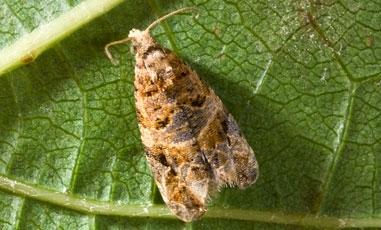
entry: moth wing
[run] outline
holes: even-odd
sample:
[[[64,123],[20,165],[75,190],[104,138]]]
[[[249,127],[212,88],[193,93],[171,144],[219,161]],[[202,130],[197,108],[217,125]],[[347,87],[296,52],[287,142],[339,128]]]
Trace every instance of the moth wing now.
[[[229,185],[232,186],[237,185],[240,189],[245,188],[254,183],[258,175],[258,165],[254,153],[252,149],[245,139],[232,115],[226,109],[219,98],[215,94],[211,88],[205,97],[204,102],[201,107],[190,109],[188,117],[191,117],[190,122],[193,129],[198,131],[196,137],[198,146],[205,156],[213,171],[219,186]],[[200,79],[198,88],[204,88],[208,86]]]
[[[207,199],[218,190],[219,186],[234,185],[244,188],[254,182],[257,176],[257,166],[254,154],[252,150],[241,133],[234,119],[213,91],[191,68],[168,49],[157,46],[152,46],[145,52],[138,52],[136,60],[135,95],[137,112],[142,139],[150,167],[163,198],[173,213],[185,221],[190,221],[198,218],[203,215],[206,210]]]
[[[145,130],[141,127],[143,143],[148,161],[155,180],[165,202],[171,210],[175,214],[185,221],[190,221],[201,217],[206,211],[206,203],[209,198],[210,191],[216,190],[217,186],[213,173],[205,157],[197,144],[196,140],[193,136],[192,130],[187,121],[186,114],[181,109],[177,109],[174,113],[171,124],[164,130]]]

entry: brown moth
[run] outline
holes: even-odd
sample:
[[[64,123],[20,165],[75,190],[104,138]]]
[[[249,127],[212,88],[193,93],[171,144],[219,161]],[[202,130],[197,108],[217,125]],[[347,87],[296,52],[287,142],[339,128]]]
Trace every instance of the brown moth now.
[[[217,192],[221,186],[237,186],[241,189],[245,188],[254,183],[258,175],[258,165],[253,151],[239,129],[237,123],[211,88],[183,61],[170,50],[159,45],[150,35],[150,29],[168,17],[183,11],[199,11],[194,8],[184,8],[166,15],[154,22],[143,31],[132,29],[127,38],[107,44],[105,48],[108,57],[114,61],[108,49],[113,45],[131,41],[135,52],[135,96],[136,110],[143,144],[150,167],[163,199],[171,211],[181,219],[188,222],[200,218],[206,211],[206,204],[211,195]]]

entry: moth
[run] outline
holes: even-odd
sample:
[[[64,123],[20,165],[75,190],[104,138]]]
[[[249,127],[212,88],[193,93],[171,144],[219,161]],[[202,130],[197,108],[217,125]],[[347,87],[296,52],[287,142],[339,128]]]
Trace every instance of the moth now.
[[[191,67],[170,50],[159,45],[150,34],[150,29],[167,18],[184,11],[191,11],[200,12],[195,8],[188,7],[180,9],[164,16],[155,21],[143,31],[132,29],[127,38],[107,44],[105,50],[108,57],[114,62],[109,47],[114,45],[131,41],[135,54],[135,78],[134,82],[136,111],[143,145],[150,168],[163,199],[171,211],[182,220],[188,222],[200,218],[207,210],[206,205],[211,196],[217,192],[221,186],[238,186],[241,190],[255,182],[258,176],[258,165],[253,151],[244,137],[234,119],[214,92],[197,74]]]

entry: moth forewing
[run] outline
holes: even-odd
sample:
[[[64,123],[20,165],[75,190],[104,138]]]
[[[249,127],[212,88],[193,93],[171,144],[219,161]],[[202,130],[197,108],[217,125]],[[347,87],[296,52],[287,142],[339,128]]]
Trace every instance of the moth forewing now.
[[[156,182],[163,199],[173,213],[184,221],[190,221],[200,218],[206,211],[206,205],[209,197],[219,190],[220,186],[237,186],[242,189],[255,182],[258,175],[258,165],[253,151],[242,134],[234,119],[214,92],[188,65],[168,49],[160,46],[151,36],[149,31],[152,27],[168,17],[183,11],[199,11],[194,8],[184,8],[173,12],[155,21],[144,31],[132,29],[128,37],[122,40],[110,43],[106,47],[106,54],[113,60],[108,50],[110,46],[128,41],[132,42],[135,52],[135,100],[140,132],[147,159]]]

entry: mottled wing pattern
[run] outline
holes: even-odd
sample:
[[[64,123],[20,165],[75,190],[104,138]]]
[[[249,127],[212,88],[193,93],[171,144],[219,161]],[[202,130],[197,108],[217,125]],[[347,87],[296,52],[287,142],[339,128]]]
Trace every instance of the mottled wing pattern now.
[[[136,65],[135,70],[135,96],[136,108],[142,140],[148,162],[163,199],[174,214],[184,221],[190,221],[200,218],[206,211],[206,203],[210,196],[217,192],[221,186],[236,185],[240,188],[245,188],[254,182],[258,175],[258,165],[253,151],[240,131],[234,119],[210,87],[185,63],[169,50],[158,45],[149,33],[150,29],[162,21],[180,12],[189,11],[199,12],[195,7],[185,7],[167,14],[151,23],[144,31],[132,29],[127,38],[109,43],[105,46],[105,51],[110,60],[115,63],[108,47],[131,41],[135,52]]]
[[[257,165],[254,153],[242,135],[234,119],[210,87],[208,87],[190,67],[169,50],[160,46],[151,38],[149,45],[144,45],[132,39],[136,49],[135,86],[135,97],[139,126],[146,155],[155,179],[164,200],[173,212],[186,222],[199,218],[206,210],[206,203],[209,196],[216,192],[220,186],[229,185],[236,185],[243,189],[254,182],[257,177]]]

